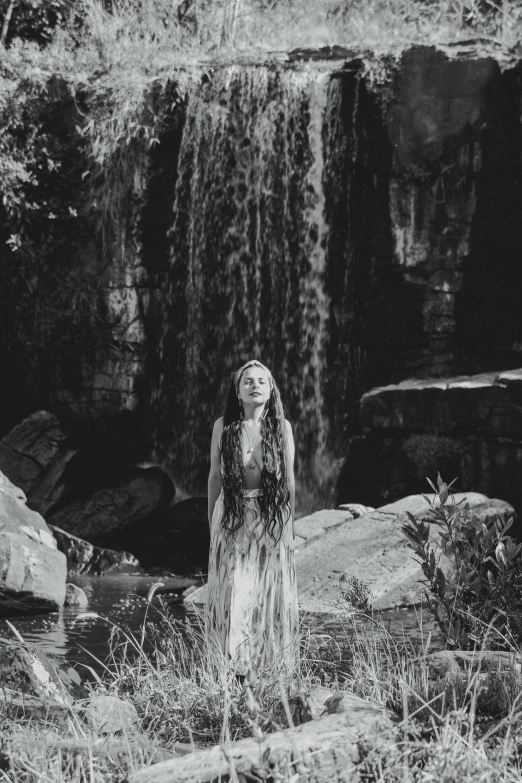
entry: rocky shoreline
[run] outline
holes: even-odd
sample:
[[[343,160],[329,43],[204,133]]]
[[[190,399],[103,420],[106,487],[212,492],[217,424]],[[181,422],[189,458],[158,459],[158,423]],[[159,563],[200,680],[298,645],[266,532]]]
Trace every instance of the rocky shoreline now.
[[[192,498],[173,505],[175,490],[169,477],[158,468],[140,468],[133,466],[105,477],[105,482],[90,480],[90,492],[79,483],[76,463],[85,464],[85,457],[64,426],[54,415],[42,410],[27,418],[0,443],[0,529],[3,533],[0,545],[0,611],[11,614],[54,610],[65,602],[67,576],[138,572],[152,564],[165,568],[172,562],[205,571],[209,537],[205,498]],[[358,503],[344,503],[338,508],[322,510],[295,520],[299,602],[303,613],[336,613],[341,597],[340,581],[343,576],[360,580],[370,588],[377,610],[409,606],[419,602],[421,572],[401,531],[408,512],[420,520],[428,511],[427,499],[415,493],[375,509]],[[473,378],[451,385],[438,382],[405,384],[401,394],[437,393],[460,412],[464,403],[456,395],[492,386]],[[515,509],[508,503],[477,492],[456,493],[455,502],[467,502],[479,519],[516,517]],[[377,390],[364,398],[363,419],[387,423],[385,402],[395,391]],[[494,397],[504,399],[503,375],[511,385],[518,382],[519,372],[492,376]],[[193,605],[205,603],[205,586],[192,591],[185,599]],[[450,405],[444,421],[453,422],[457,415]],[[69,591],[67,599],[81,604],[85,599]],[[411,426],[398,410],[402,426]],[[441,416],[440,407],[432,409],[432,416]],[[485,410],[480,395],[477,410]],[[396,428],[391,418],[389,428]]]

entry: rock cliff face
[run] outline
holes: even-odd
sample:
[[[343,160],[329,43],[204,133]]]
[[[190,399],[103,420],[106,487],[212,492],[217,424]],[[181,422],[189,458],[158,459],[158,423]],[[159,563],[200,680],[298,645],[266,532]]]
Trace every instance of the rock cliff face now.
[[[80,346],[74,362],[56,355],[51,366],[52,382],[36,391],[20,376],[10,394],[10,421],[4,421],[5,430],[40,405],[102,430],[116,428],[138,462],[154,456],[189,495],[204,492],[210,422],[219,415],[231,369],[254,353],[273,367],[298,436],[298,477],[306,508],[318,508],[330,502],[349,439],[360,432],[357,404],[365,391],[411,378],[429,379],[518,367],[522,353],[522,321],[518,313],[520,290],[518,267],[522,253],[522,66],[503,68],[492,58],[450,57],[430,47],[406,51],[383,85],[374,81],[375,65],[371,58],[331,63],[303,76],[297,63],[206,76],[175,114],[159,145],[136,162],[105,257],[92,239],[93,227],[82,227],[89,241],[70,245],[76,267],[97,274],[100,284],[99,314],[109,326],[109,339],[88,351]],[[468,431],[465,437],[439,432],[440,449],[462,449],[462,460],[481,460]],[[516,458],[495,494],[512,498]],[[378,504],[386,487],[379,497],[346,493],[340,498]],[[372,427],[377,456],[385,449],[384,433]],[[377,471],[372,461],[365,463],[373,478]],[[424,424],[404,439],[425,433]],[[495,450],[486,459],[502,463]],[[398,474],[391,484],[409,483]]]
[[[19,424],[0,441],[0,468],[10,480],[25,491],[29,506],[40,513],[45,514],[62,499],[66,490],[63,478],[65,469],[71,459],[76,453],[76,449],[71,447],[70,435],[65,426],[56,416],[47,411],[37,411],[25,419]]]
[[[159,514],[167,514],[174,497],[174,487],[168,475],[158,466],[141,467],[133,464],[131,452],[119,454],[118,445],[107,440],[93,444],[85,433],[82,437],[78,431],[72,434],[64,422],[48,411],[38,411],[25,419],[0,441],[0,473],[17,502],[0,493],[0,511],[6,518],[0,522],[8,532],[17,532],[16,519],[26,517],[28,525],[40,527],[44,532],[39,538],[55,550],[58,544],[60,560],[65,554],[69,573],[100,574],[111,572],[134,571],[140,567],[137,557],[127,551],[115,551],[93,545],[97,538],[123,532],[128,527],[134,534],[128,537],[135,540],[138,531],[137,555],[141,555],[142,541],[151,543],[146,531]],[[17,572],[23,572],[23,546],[13,561],[17,563]],[[34,553],[26,550],[28,574]],[[47,526],[40,512],[53,524]],[[28,507],[20,505],[26,501],[26,491]],[[204,515],[206,523],[206,499]],[[6,564],[10,558],[5,554]]]
[[[342,499],[371,498],[379,502],[394,501],[409,492],[427,491],[426,476],[434,478],[439,470],[447,481],[457,478],[457,488],[467,491],[473,489],[508,500],[519,512],[522,507],[522,492],[520,481],[522,470],[522,369],[447,378],[404,381],[398,384],[373,389],[362,396],[360,411],[363,434],[350,440],[347,459],[340,476],[339,491]],[[520,534],[520,520],[514,528]]]

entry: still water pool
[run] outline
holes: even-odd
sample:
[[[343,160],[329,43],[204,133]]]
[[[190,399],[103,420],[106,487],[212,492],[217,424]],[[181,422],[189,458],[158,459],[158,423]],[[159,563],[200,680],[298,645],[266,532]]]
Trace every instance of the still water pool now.
[[[114,626],[128,629],[139,638],[146,611],[148,620],[153,622],[161,616],[161,601],[168,603],[168,613],[175,618],[196,621],[197,614],[175,598],[187,587],[194,583],[195,579],[173,576],[120,575],[99,577],[75,577],[74,582],[83,588],[89,598],[88,609],[66,608],[51,614],[8,618],[26,641],[38,644],[48,653],[65,658],[69,664],[79,667],[81,675],[90,678],[89,667],[100,673],[108,656],[111,631]],[[390,633],[397,639],[425,636],[434,629],[433,622],[417,609],[410,608],[383,612],[381,616]],[[313,622],[319,632],[323,630],[335,636],[342,636],[342,629],[337,620],[328,620],[324,625]],[[163,582],[147,611],[147,596],[153,584]],[[12,631],[5,620],[0,617],[0,635],[12,638]],[[99,615],[81,618],[87,613]]]
[[[66,607],[55,613],[7,618],[26,641],[37,644],[47,653],[63,657],[72,665],[80,665],[88,677],[87,665],[99,672],[108,655],[111,632],[114,626],[128,629],[137,635],[140,634],[146,611],[148,620],[159,618],[160,596],[169,602],[168,613],[180,618],[191,616],[183,604],[175,599],[185,588],[194,583],[195,579],[173,576],[119,575],[99,577],[75,577],[73,581],[85,591],[89,599],[89,606],[85,609]],[[147,612],[147,597],[152,585],[163,582]],[[5,619],[0,618],[0,635],[13,638],[13,633]],[[86,614],[95,614],[100,617],[81,617]]]

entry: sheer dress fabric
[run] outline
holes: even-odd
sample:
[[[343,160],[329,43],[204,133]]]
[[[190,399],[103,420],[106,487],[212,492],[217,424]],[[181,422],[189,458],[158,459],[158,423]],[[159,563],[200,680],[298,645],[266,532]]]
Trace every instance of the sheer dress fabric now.
[[[250,670],[256,671],[275,666],[290,672],[298,662],[298,607],[294,557],[292,524],[290,518],[284,525],[280,540],[275,542],[264,529],[259,503],[262,489],[245,490],[243,496],[245,511],[244,525],[233,534],[226,533],[221,524],[223,513],[223,492],[218,496],[212,517],[208,577],[208,598],[205,622],[205,632],[209,643],[217,644],[236,673],[245,675]]]

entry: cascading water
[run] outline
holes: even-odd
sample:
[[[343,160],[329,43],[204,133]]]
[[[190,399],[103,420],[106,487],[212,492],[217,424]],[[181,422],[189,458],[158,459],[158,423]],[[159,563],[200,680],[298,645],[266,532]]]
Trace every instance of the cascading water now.
[[[192,493],[204,491],[212,423],[222,413],[231,372],[250,358],[258,358],[271,368],[280,387],[295,434],[297,451],[298,507],[304,511],[332,499],[337,463],[329,450],[330,436],[325,400],[330,303],[327,279],[329,237],[325,187],[338,163],[341,124],[337,119],[341,98],[340,80],[332,79],[332,65],[318,64],[308,67],[275,69],[263,66],[235,66],[219,69],[205,78],[188,94],[178,167],[173,223],[170,231],[171,253],[170,289],[167,296],[159,394],[164,424],[163,449],[179,489]]]

